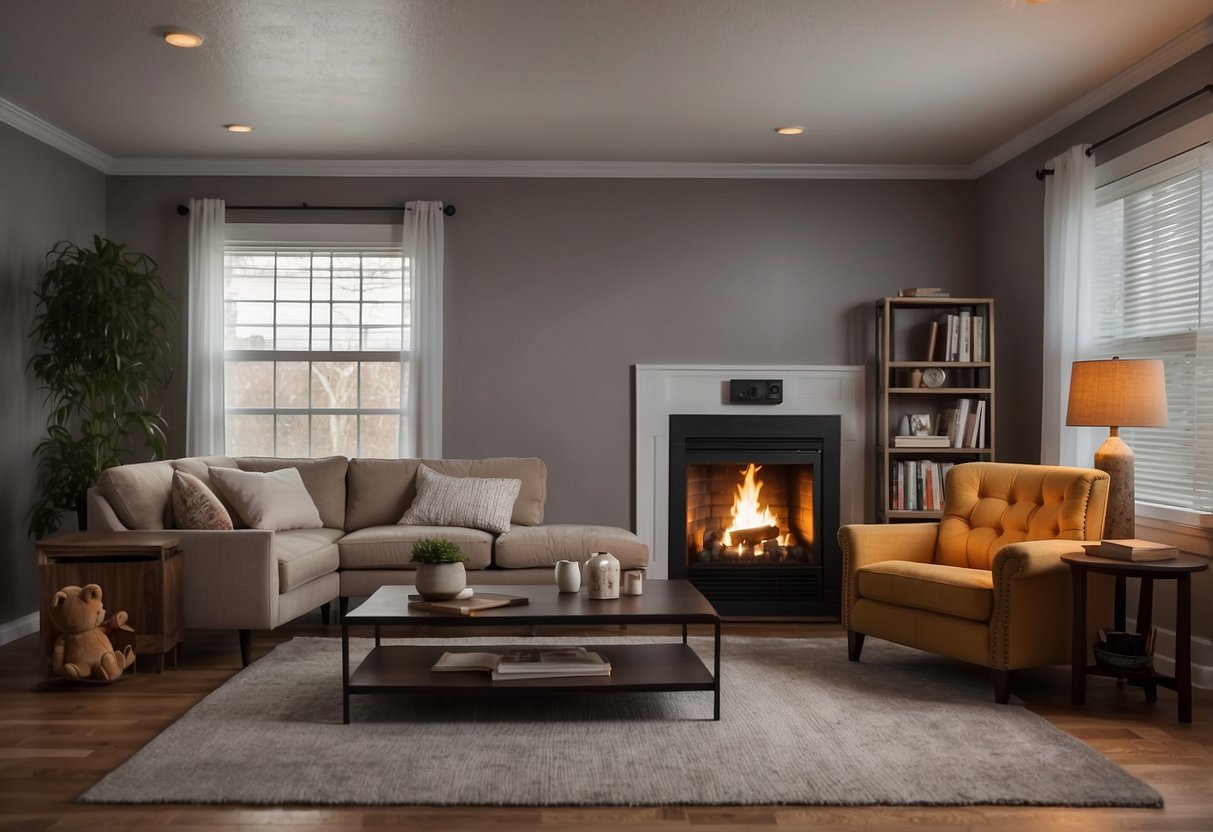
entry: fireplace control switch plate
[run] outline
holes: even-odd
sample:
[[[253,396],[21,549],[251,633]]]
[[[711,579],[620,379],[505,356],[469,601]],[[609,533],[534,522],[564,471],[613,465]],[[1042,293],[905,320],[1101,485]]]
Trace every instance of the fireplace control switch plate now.
[[[783,383],[781,379],[730,379],[730,402],[734,403],[755,404],[781,404],[783,400]]]

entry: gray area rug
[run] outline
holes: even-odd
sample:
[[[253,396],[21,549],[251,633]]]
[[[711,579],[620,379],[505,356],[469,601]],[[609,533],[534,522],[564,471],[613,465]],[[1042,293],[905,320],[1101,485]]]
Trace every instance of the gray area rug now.
[[[859,664],[849,663],[844,641],[724,637],[722,721],[712,722],[710,692],[549,696],[516,699],[359,696],[352,698],[353,725],[341,725],[340,641],[297,637],[235,676],[81,797],[90,803],[402,804],[423,805],[728,805],[732,804],[1162,806],[1161,795],[1098,753],[1017,704],[997,706],[986,671],[871,639]],[[355,663],[370,649],[370,639],[350,642]],[[691,639],[700,655],[710,656],[710,639]],[[532,643],[577,643],[571,639],[537,638]],[[468,638],[460,643],[494,643],[503,639]]]

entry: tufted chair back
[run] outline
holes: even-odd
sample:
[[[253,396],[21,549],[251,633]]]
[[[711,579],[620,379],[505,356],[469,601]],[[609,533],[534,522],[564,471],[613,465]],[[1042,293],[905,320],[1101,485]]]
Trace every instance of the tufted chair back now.
[[[945,484],[945,500],[936,544],[935,563],[990,570],[995,554],[1006,545],[1023,541],[1053,539],[1098,540],[1102,537],[1109,484],[1107,473],[1091,469],[1007,463],[975,462],[957,465],[948,472]]]

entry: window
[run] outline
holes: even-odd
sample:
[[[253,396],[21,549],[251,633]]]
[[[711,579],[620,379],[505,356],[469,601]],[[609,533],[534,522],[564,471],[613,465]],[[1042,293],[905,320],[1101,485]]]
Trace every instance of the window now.
[[[1122,435],[1136,456],[1136,494],[1138,501],[1203,513],[1213,512],[1213,297],[1212,239],[1213,223],[1213,153],[1205,144],[1096,189],[1095,257],[1091,327],[1092,357],[1160,358],[1165,363],[1169,425],[1165,428],[1123,428]]]
[[[313,457],[332,455],[398,458],[401,437],[409,416],[404,407],[409,381],[409,262],[393,242],[260,243],[237,238],[273,234],[266,226],[229,226],[224,272],[224,377],[226,452],[230,455]],[[303,234],[348,237],[327,227],[299,226]],[[280,231],[277,239],[299,235]]]

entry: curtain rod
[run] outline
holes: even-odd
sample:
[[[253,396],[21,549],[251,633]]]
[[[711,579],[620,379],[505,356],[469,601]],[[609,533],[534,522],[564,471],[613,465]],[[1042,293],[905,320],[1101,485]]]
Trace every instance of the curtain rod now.
[[[238,210],[261,210],[278,211],[301,210],[324,211],[370,211],[389,212],[413,210],[403,206],[315,206],[304,202],[299,204],[285,205],[225,205],[225,211]],[[179,204],[175,207],[178,215],[185,216],[190,213],[189,207],[183,204]],[[453,216],[456,212],[456,207],[451,204],[446,204],[443,209],[444,216]]]
[[[1090,145],[1085,152],[1087,156],[1091,156],[1100,147],[1145,124],[1179,106],[1204,94],[1213,92],[1213,84],[1209,84],[1160,109],[1155,112],[1144,117],[1124,128]],[[1052,169],[1042,169],[1035,172],[1036,178],[1041,181],[1047,176],[1055,174]]]

